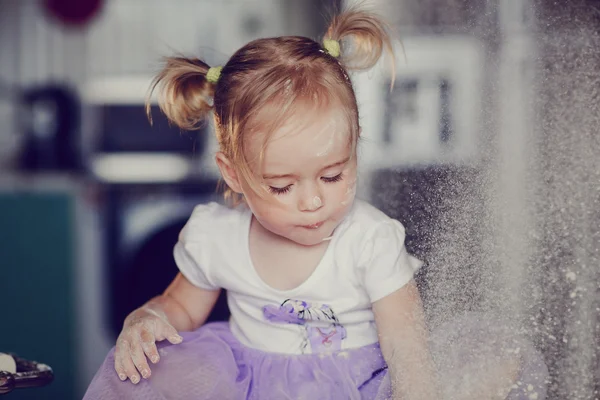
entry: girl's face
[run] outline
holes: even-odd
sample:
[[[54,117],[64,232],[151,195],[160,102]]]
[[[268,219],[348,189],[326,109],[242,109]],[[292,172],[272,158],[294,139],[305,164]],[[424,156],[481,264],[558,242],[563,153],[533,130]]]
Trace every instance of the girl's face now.
[[[351,208],[356,190],[356,158],[352,151],[350,126],[346,115],[341,107],[333,107],[326,111],[306,114],[296,113],[280,128],[274,132],[266,145],[261,165],[259,159],[260,151],[264,141],[264,133],[259,132],[255,133],[246,152],[246,156],[258,180],[270,194],[263,199],[252,191],[247,185],[243,185],[243,192],[246,200],[256,219],[265,229],[299,244],[309,246],[318,244],[329,237]]]

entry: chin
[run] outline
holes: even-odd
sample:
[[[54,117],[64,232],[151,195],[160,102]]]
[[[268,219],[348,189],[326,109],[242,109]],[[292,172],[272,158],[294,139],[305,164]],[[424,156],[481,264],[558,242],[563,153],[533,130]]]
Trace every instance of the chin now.
[[[306,246],[314,246],[323,243],[324,239],[332,235],[332,233],[328,232],[329,234],[324,233],[320,232],[319,233],[315,232],[315,233],[307,235],[295,235],[296,237],[288,238],[291,240],[301,245]]]
[[[306,246],[308,247],[317,245],[323,242],[322,238],[318,238],[320,239],[313,239],[307,240],[309,239],[303,240],[298,240],[295,242],[301,245]]]

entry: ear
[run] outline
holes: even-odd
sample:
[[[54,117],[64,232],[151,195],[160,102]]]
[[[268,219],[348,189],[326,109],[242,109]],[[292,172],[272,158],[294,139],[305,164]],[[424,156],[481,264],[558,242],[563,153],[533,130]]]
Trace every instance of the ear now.
[[[218,167],[226,183],[233,191],[237,193],[242,194],[242,187],[239,180],[236,172],[231,162],[225,155],[225,154],[219,151],[216,155],[215,158]]]

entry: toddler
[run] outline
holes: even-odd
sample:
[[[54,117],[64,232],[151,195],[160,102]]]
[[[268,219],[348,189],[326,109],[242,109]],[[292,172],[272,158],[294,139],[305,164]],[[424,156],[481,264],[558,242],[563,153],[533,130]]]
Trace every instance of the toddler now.
[[[498,327],[470,315],[427,335],[420,298],[413,276],[423,263],[406,252],[404,226],[355,196],[357,179],[357,148],[361,132],[356,97],[347,71],[372,68],[386,49],[393,61],[391,40],[382,22],[375,15],[359,9],[349,9],[333,18],[322,43],[303,37],[279,37],[254,40],[237,51],[223,67],[210,67],[200,59],[170,58],[154,82],[162,112],[176,125],[190,131],[212,116],[220,149],[215,158],[226,186],[227,206],[214,203],[197,206],[175,244],[174,257],[180,272],[164,293],[128,315],[116,345],[90,385],[85,399],[376,399],[519,399],[535,392],[538,400],[543,400],[544,367],[536,353],[509,333],[491,332]],[[222,289],[226,290],[231,316],[230,321],[203,325]],[[503,345],[491,345],[493,338],[503,338]]]

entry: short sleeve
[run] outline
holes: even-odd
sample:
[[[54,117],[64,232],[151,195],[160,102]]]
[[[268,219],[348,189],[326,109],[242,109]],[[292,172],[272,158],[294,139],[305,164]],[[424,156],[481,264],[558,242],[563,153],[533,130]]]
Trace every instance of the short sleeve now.
[[[211,204],[207,205],[197,206],[190,218],[180,233],[178,241],[174,247],[173,253],[176,264],[180,271],[193,285],[206,290],[215,290],[219,288],[211,278],[210,267],[213,263],[211,260],[213,256],[211,253],[213,249],[211,242],[213,235],[207,234],[212,222],[211,218],[214,211],[215,206]]]
[[[422,266],[422,262],[408,253],[405,246],[405,229],[398,221],[391,219],[379,224],[366,235],[362,250],[361,264],[364,269],[364,284],[370,300],[374,302],[392,293],[407,284],[413,277],[416,271]]]
[[[174,257],[176,264],[180,271],[194,286],[208,290],[214,290],[219,289],[213,285],[208,278],[206,270],[200,265],[198,263],[190,253],[188,249],[190,246],[180,239],[174,247]]]

